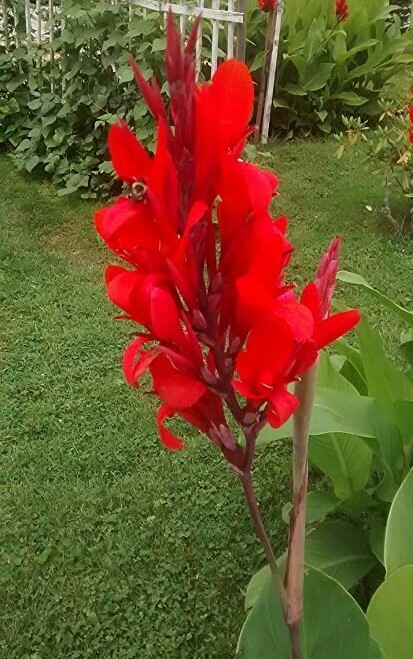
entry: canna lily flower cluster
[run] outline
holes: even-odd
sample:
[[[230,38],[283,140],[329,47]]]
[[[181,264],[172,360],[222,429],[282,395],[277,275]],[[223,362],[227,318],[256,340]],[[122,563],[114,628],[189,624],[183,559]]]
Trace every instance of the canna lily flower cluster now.
[[[147,83],[136,64],[132,61],[137,83],[158,126],[155,155],[149,154],[122,119],[109,130],[109,147],[114,169],[129,191],[111,206],[98,211],[95,218],[96,230],[123,265],[109,265],[105,275],[108,297],[136,327],[136,336],[124,352],[123,369],[128,384],[139,388],[142,376],[148,371],[152,380],[151,393],[161,399],[157,419],[161,442],[169,449],[181,449],[184,443],[168,426],[168,420],[176,414],[206,435],[238,474],[243,474],[251,457],[235,438],[227,418],[230,413],[247,436],[255,438],[265,423],[277,428],[291,416],[300,402],[289,389],[314,363],[320,350],[354,327],[360,318],[355,309],[330,316],[330,305],[337,271],[339,241],[335,240],[322,261],[315,282],[307,284],[300,298],[285,278],[293,247],[286,237],[287,221],[285,217],[272,218],[268,208],[279,184],[276,175],[240,159],[251,129],[249,122],[253,109],[254,91],[251,77],[245,64],[231,59],[220,65],[210,84],[196,84],[194,69],[195,27],[184,50],[169,14],[167,36],[166,69],[169,86],[170,112],[165,108],[157,82]]]
[[[343,22],[347,21],[349,14],[349,9],[348,4],[346,0],[336,0],[335,7],[335,11],[338,22]]]
[[[413,146],[413,104],[412,104],[409,109],[409,115],[410,125],[409,138],[410,144],[412,144]]]

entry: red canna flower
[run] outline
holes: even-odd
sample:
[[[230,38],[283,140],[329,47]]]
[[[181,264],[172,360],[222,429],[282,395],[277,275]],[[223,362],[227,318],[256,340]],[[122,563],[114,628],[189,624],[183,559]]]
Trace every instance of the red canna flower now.
[[[123,368],[127,382],[138,388],[142,374],[149,372],[153,383],[151,393],[161,400],[157,421],[161,440],[169,449],[180,449],[184,443],[168,428],[168,420],[177,415],[205,434],[237,472],[242,474],[251,456],[235,439],[226,418],[226,407],[244,431],[255,436],[267,421],[275,428],[287,421],[299,403],[288,387],[313,364],[320,349],[352,328],[359,321],[358,311],[329,315],[338,264],[339,240],[334,240],[321,262],[315,283],[308,284],[299,300],[285,276],[293,247],[286,238],[287,218],[272,218],[268,209],[279,182],[276,176],[240,159],[248,135],[254,95],[252,79],[245,65],[231,59],[220,66],[210,84],[195,85],[193,54],[197,25],[183,50],[170,13],[168,20],[166,67],[170,93],[172,128],[156,81],[147,84],[136,64],[132,62],[139,88],[158,125],[156,155],[149,155],[123,121],[111,127],[108,143],[114,168],[129,191],[111,206],[95,213],[96,231],[125,266],[113,265],[105,270],[108,298],[123,311],[123,317],[139,325],[137,335],[124,353]]]
[[[348,4],[346,0],[336,0],[335,7],[335,11],[337,19],[340,22],[345,22],[348,18],[349,13],[349,9]]]
[[[413,105],[411,105],[409,109],[410,128],[409,138],[410,144],[412,144],[413,146]]]
[[[270,12],[276,10],[277,0],[257,0],[258,7],[264,12]]]

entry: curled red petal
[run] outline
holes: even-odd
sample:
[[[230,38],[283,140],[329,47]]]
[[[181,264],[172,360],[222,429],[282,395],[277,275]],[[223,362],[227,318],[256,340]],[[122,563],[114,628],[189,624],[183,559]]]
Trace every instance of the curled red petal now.
[[[160,340],[183,344],[185,343],[185,339],[181,325],[180,317],[176,302],[174,298],[170,292],[159,287],[154,287],[150,294],[151,308],[151,318],[153,331]]]
[[[305,287],[302,293],[300,301],[306,307],[310,310],[315,322],[318,323],[320,319],[320,297],[318,289],[314,282],[309,282]]]
[[[167,404],[175,409],[182,410],[193,407],[207,390],[206,385],[190,374],[177,372],[176,374],[161,381],[157,392],[162,400]]]
[[[272,427],[277,428],[284,424],[296,410],[300,403],[298,398],[287,390],[283,388],[278,388],[271,396],[269,400],[269,405],[267,409],[267,419]]]
[[[153,338],[149,335],[139,336],[132,341],[127,347],[124,353],[122,365],[126,381],[132,386],[137,386],[136,361],[136,356],[140,353],[141,349],[146,343]]]
[[[113,165],[119,178],[130,185],[134,181],[147,178],[149,174],[151,166],[151,159],[128,126],[123,120],[118,123],[111,126],[108,138],[108,144]]]
[[[320,349],[330,344],[354,328],[358,323],[360,319],[360,314],[358,310],[349,310],[332,316],[321,322],[317,327],[314,338],[315,343],[318,349]]]
[[[184,445],[181,439],[177,438],[171,431],[165,427],[164,422],[165,420],[174,416],[175,411],[167,405],[162,405],[159,409],[157,415],[157,421],[160,438],[165,447],[171,450],[178,450],[182,449]]]
[[[222,138],[229,147],[236,145],[243,135],[252,113],[254,94],[253,82],[248,67],[243,63],[233,59],[220,64],[212,80],[211,91],[219,112],[218,118],[220,125],[220,130]]]

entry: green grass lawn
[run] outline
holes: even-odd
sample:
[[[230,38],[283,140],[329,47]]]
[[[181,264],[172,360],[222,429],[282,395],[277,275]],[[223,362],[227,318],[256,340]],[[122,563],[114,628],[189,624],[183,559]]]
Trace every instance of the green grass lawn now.
[[[101,272],[110,257],[93,232],[91,205],[69,197],[58,199],[51,184],[21,178],[3,156],[0,161],[1,422],[0,513],[2,528],[0,538],[0,657],[5,659],[144,658],[226,659],[232,657],[243,618],[243,590],[253,572],[263,564],[260,548],[251,531],[238,483],[212,446],[183,428],[188,444],[183,452],[169,453],[159,444],[154,418],[157,402],[125,384],[119,364],[131,328],[111,320],[114,310],[106,301]],[[413,239],[389,234],[381,216],[382,182],[362,162],[356,151],[337,162],[334,142],[297,141],[287,145],[273,145],[274,166],[281,178],[278,209],[289,214],[292,236],[297,246],[292,275],[300,286],[315,268],[318,258],[333,234],[344,233],[343,268],[356,270],[399,302],[411,306]],[[279,512],[289,496],[285,466],[290,446],[259,452],[254,470],[259,499],[277,552],[283,551],[286,536]],[[340,285],[339,299],[364,308],[385,336],[392,353],[401,328],[363,294]]]

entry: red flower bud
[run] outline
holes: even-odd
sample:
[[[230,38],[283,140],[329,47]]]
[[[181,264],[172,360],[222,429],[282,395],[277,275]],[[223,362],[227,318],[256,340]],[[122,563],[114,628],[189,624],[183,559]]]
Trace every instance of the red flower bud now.
[[[270,12],[276,10],[277,0],[257,0],[258,7],[264,12]]]
[[[349,8],[346,0],[336,0],[335,7],[335,11],[337,19],[340,22],[345,22],[348,18],[349,12]]]

